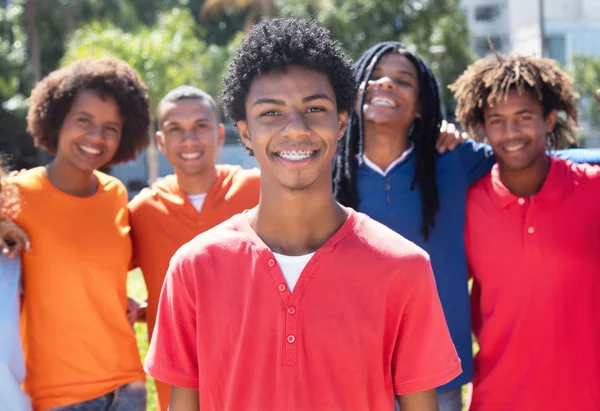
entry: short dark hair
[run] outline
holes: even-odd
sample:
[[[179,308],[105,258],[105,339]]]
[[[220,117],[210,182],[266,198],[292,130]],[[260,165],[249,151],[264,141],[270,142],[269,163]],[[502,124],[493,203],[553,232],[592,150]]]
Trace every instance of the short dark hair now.
[[[577,100],[579,96],[573,85],[573,80],[551,59],[518,55],[504,56],[499,53],[495,53],[472,64],[466,70],[450,87],[457,101],[456,117],[471,136],[479,140],[486,139],[481,126],[484,122],[484,109],[501,99],[506,99],[510,90],[515,89],[521,93],[525,91],[540,101],[545,116],[553,110],[565,113],[564,117],[559,116],[552,132],[547,137],[547,147],[552,148],[563,148],[578,144],[574,134],[578,124],[578,115]]]
[[[159,128],[161,127],[160,120],[161,106],[166,102],[175,102],[187,99],[195,99],[208,101],[215,113],[217,121],[219,117],[219,112],[214,98],[204,91],[196,87],[188,85],[183,85],[175,88],[168,92],[162,99],[157,106],[157,117],[159,124]]]
[[[234,123],[241,120],[246,120],[245,104],[252,82],[257,78],[267,73],[285,70],[289,65],[299,65],[326,74],[330,81],[335,94],[338,111],[351,112],[355,101],[356,89],[351,61],[342,49],[340,43],[334,39],[330,31],[320,26],[313,20],[301,20],[290,18],[281,18],[263,21],[253,26],[247,34],[229,63],[228,71],[225,75],[222,96],[222,102],[225,113]]]
[[[422,221],[421,233],[426,242],[435,223],[435,217],[439,209],[439,198],[436,179],[436,164],[437,152],[435,147],[441,123],[443,119],[439,86],[433,72],[423,59],[406,48],[403,43],[395,41],[380,42],[367,50],[355,64],[355,78],[358,84],[362,84],[370,79],[377,63],[387,54],[394,53],[404,56],[413,64],[417,72],[419,88],[419,98],[421,106],[421,117],[413,119],[413,126],[408,137],[415,145],[416,167],[411,186],[411,190],[418,188],[420,193]],[[348,121],[345,138],[340,143],[334,166],[334,196],[343,205],[356,208],[361,200],[358,196],[356,177],[356,170],[363,154],[364,140],[364,126],[362,108],[366,93],[363,93],[359,104],[360,110],[352,114]]]
[[[33,136],[35,144],[43,148],[51,154],[55,156],[58,145],[59,132],[66,115],[78,93],[83,90],[90,90],[115,99],[124,122],[120,144],[117,151],[108,166],[135,159],[149,143],[149,131],[150,119],[147,88],[135,70],[125,62],[112,58],[104,58],[95,60],[88,59],[80,60],[71,65],[52,72],[38,83],[32,90],[27,118],[28,125],[27,130]]]

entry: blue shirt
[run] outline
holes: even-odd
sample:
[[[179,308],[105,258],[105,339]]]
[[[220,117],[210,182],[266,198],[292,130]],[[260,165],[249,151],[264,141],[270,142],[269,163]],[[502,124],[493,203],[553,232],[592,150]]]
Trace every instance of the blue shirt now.
[[[436,177],[439,196],[440,211],[435,215],[435,226],[430,232],[429,240],[425,242],[421,234],[422,223],[421,202],[418,186],[412,192],[410,186],[415,174],[416,154],[412,152],[401,162],[389,171],[385,177],[365,165],[359,166],[356,173],[359,201],[358,210],[384,224],[421,247],[429,253],[440,298],[450,333],[462,363],[463,373],[454,380],[439,389],[443,390],[456,388],[471,381],[473,376],[473,358],[472,351],[470,305],[468,290],[468,273],[465,247],[463,239],[467,193],[470,186],[490,171],[495,161],[489,146],[467,141],[453,151],[438,155],[436,166]],[[600,161],[600,150],[569,150],[556,153],[560,157],[570,159],[577,162],[588,162],[596,164]]]
[[[20,282],[21,274],[19,258],[9,259],[0,254],[0,399],[1,409],[10,410],[26,411],[31,410],[29,397],[19,388],[25,377],[25,368],[20,336],[19,316],[20,312]]]

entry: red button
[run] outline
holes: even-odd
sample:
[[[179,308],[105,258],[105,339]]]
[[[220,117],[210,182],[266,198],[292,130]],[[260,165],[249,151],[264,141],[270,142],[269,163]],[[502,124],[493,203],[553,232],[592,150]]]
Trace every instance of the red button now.
[[[293,306],[289,306],[291,307],[288,307],[287,311],[290,315],[294,315],[296,312],[296,308]]]
[[[270,259],[268,260],[268,264],[270,267],[274,267],[276,263],[276,262],[274,259]]]
[[[278,290],[281,292],[285,292],[287,290],[287,286],[285,284],[281,284],[278,286]]]
[[[290,334],[290,335],[287,336],[287,342],[291,344],[293,344],[295,342],[296,338],[295,336]]]

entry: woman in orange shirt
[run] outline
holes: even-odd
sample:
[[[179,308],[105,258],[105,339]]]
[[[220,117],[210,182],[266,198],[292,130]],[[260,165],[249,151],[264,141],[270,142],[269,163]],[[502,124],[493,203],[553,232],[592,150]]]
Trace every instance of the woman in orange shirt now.
[[[25,389],[31,397],[34,411],[80,410],[143,411],[146,405],[144,380],[134,332],[127,318],[126,280],[131,257],[126,189],[120,181],[97,170],[137,157],[148,143],[149,116],[147,90],[137,73],[125,63],[114,59],[83,60],[52,73],[38,83],[32,92],[27,120],[28,128],[36,143],[55,158],[47,165],[21,173],[13,179],[22,199],[21,213],[15,221],[30,235],[31,249],[22,256],[24,289],[21,319],[22,339],[26,365]]]

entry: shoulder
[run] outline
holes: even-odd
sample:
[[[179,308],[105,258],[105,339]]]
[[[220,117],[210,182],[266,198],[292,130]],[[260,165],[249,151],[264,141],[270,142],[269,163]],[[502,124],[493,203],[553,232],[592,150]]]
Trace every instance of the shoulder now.
[[[254,183],[258,184],[260,180],[260,170],[257,168],[249,169],[245,169],[240,166],[234,165],[222,164],[217,166],[217,170],[220,175],[223,175],[225,180],[230,180],[234,183],[241,184],[250,184]]]
[[[465,217],[468,222],[470,215],[473,210],[481,208],[487,209],[488,203],[492,201],[492,171],[488,171],[486,174],[468,188],[466,200],[466,213]]]
[[[555,158],[553,161],[552,167],[561,167],[561,175],[564,175],[567,179],[572,181],[575,187],[587,190],[591,189],[595,192],[600,192],[597,188],[600,188],[600,165],[595,165],[574,163],[573,161]],[[591,190],[589,194],[593,194]]]
[[[400,263],[404,264],[409,263],[421,264],[422,263],[429,264],[429,256],[426,251],[412,242],[386,226],[361,213],[356,213],[357,217],[356,224],[348,240],[350,250],[354,252],[358,251],[360,255],[367,254],[381,263],[385,262],[394,265]]]
[[[20,191],[39,190],[43,189],[44,183],[44,167],[37,167],[20,173],[13,177],[8,177],[7,183],[18,187]]]
[[[158,180],[149,187],[144,188],[129,202],[128,207],[131,212],[136,212],[143,209],[151,209],[155,208],[156,203],[161,201],[164,193],[172,191],[171,186],[176,183],[174,175],[170,175]]]
[[[123,197],[127,198],[127,190],[124,184],[117,178],[104,173],[99,171],[95,171],[94,173],[98,180],[100,189],[105,193],[112,194],[118,197]]]
[[[172,258],[171,265],[179,268],[209,261],[213,264],[217,262],[233,258],[239,255],[240,249],[248,245],[249,241],[237,224],[237,219],[243,218],[241,214],[236,215],[212,228],[198,235],[179,249]]]

